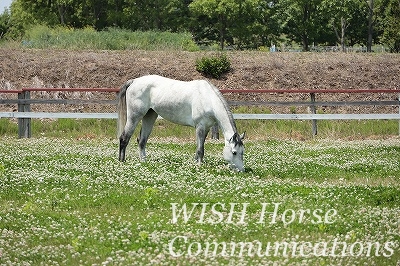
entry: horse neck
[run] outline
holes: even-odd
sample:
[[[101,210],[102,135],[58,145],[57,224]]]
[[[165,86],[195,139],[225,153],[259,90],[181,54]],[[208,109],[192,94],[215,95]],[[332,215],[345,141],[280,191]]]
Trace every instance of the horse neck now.
[[[225,108],[225,112],[216,112],[215,115],[218,125],[221,129],[224,136],[225,142],[229,141],[232,137],[237,131],[236,126],[231,113],[227,110]]]
[[[223,133],[226,144],[236,132],[237,134],[237,129],[234,121],[232,113],[230,111],[227,103],[220,92],[219,91],[215,86],[208,82],[211,89],[214,93],[216,97],[213,102],[214,102],[214,110],[218,110],[214,112],[215,120],[216,118],[217,122]]]

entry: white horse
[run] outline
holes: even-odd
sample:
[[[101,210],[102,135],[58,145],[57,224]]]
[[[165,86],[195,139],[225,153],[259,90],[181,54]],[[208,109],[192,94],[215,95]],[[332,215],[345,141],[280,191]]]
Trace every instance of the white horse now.
[[[144,161],[146,157],[145,147],[149,136],[156,120],[159,115],[165,119],[178,124],[195,127],[197,140],[197,149],[195,157],[198,163],[201,164],[204,154],[204,144],[207,134],[212,126],[217,123],[223,132],[225,143],[225,147],[223,151],[224,159],[229,163],[231,167],[239,171],[244,171],[243,155],[244,151],[243,139],[245,134],[239,135],[236,128],[235,122],[226,102],[218,89],[209,82],[204,80],[196,80],[187,82],[175,80],[155,75],[149,75],[127,81],[121,88],[119,94],[118,121],[119,128],[118,133],[120,137],[119,156],[119,161],[125,161],[125,151],[131,137],[140,120],[142,120],[142,126],[138,140],[140,160]]]

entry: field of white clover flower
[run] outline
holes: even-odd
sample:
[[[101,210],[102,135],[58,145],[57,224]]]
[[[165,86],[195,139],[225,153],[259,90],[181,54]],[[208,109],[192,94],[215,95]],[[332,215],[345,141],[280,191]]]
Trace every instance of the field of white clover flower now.
[[[303,142],[274,140],[247,142],[245,155],[246,173],[236,173],[229,170],[222,159],[223,144],[219,141],[206,141],[205,163],[199,167],[194,162],[195,143],[169,139],[150,139],[148,146],[148,162],[139,162],[136,145],[133,141],[128,148],[127,160],[124,164],[117,160],[118,141],[105,139],[85,140],[41,138],[24,139],[2,138],[0,142],[0,265],[247,265],[400,265],[400,144],[398,140],[340,141],[311,141]]]

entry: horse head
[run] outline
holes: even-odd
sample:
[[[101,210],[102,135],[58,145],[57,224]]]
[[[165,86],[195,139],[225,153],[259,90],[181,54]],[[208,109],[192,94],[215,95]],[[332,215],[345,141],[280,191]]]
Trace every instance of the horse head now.
[[[240,172],[244,172],[244,165],[243,160],[244,150],[244,146],[242,141],[245,136],[245,132],[241,135],[237,134],[239,133],[234,133],[234,134],[230,139],[225,145],[224,152],[223,150],[224,159],[229,163],[230,167]]]

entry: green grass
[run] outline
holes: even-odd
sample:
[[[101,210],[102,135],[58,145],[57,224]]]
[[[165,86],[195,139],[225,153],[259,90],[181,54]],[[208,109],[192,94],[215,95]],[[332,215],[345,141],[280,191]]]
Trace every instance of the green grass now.
[[[72,119],[42,120],[32,119],[32,136],[37,137],[42,136],[51,137],[97,138],[100,137],[115,138],[116,134],[116,121],[111,119]],[[395,120],[368,120],[328,121],[322,120],[317,122],[318,128],[317,139],[335,139],[339,138],[344,139],[387,138],[398,135],[399,129],[399,122]],[[283,139],[308,140],[313,139],[310,121],[278,120],[266,120],[262,121],[254,120],[236,120],[239,131],[246,131],[247,136],[251,139],[267,139],[276,138]],[[157,120],[151,137],[164,137],[195,138],[195,133],[193,128],[181,126],[174,124],[164,120]],[[17,123],[9,119],[2,118],[0,121],[0,136],[18,136],[18,131]]]
[[[92,28],[76,29],[61,27],[50,28],[46,26],[37,25],[28,31],[22,42],[23,47],[42,49],[73,49],[78,50],[83,49],[106,50],[161,50],[198,51],[199,49],[193,40],[190,33],[178,33],[149,31],[145,32],[139,31],[134,32],[115,28],[110,28],[103,31],[97,31]]]
[[[310,265],[395,265],[400,259],[399,247],[400,243],[398,214],[400,210],[400,146],[397,140],[337,141],[293,141],[287,140],[247,141],[245,159],[247,172],[240,174],[232,172],[226,167],[221,155],[223,145],[222,141],[206,141],[206,162],[200,167],[193,162],[195,142],[162,138],[150,139],[148,146],[148,162],[140,163],[134,141],[129,145],[126,164],[117,161],[118,141],[106,139],[44,138],[20,139],[4,137],[0,140],[0,264],[90,265],[95,264],[132,265],[188,265],[230,264],[273,265],[301,264]],[[269,256],[248,255],[249,243],[267,245],[289,243],[287,258],[282,245],[276,252],[272,248]],[[189,208],[196,203],[204,203],[205,213],[199,205],[186,223],[180,215],[174,222],[173,203],[181,209],[184,203]],[[313,254],[305,257],[301,256],[300,248],[293,249],[294,243],[320,246]],[[233,254],[223,253],[222,247],[230,248],[239,242],[247,243],[241,255],[238,247]],[[205,246],[218,243],[217,256],[206,255]],[[323,244],[327,245],[330,252],[334,241],[338,242],[334,255],[323,254]],[[274,203],[278,204],[276,223],[272,219]],[[242,204],[248,204],[241,224]],[[309,216],[305,210],[315,211],[320,217]],[[264,219],[260,221],[263,203],[266,207]],[[229,219],[231,203],[236,213]],[[196,255],[199,247],[203,248],[197,256],[188,256],[189,251]],[[172,256],[182,252],[186,254],[176,258]],[[307,254],[314,251],[306,249]],[[302,210],[305,216],[300,218]]]

